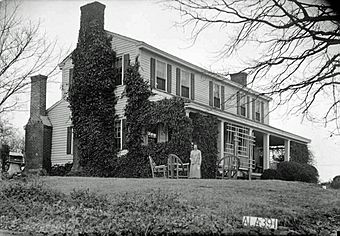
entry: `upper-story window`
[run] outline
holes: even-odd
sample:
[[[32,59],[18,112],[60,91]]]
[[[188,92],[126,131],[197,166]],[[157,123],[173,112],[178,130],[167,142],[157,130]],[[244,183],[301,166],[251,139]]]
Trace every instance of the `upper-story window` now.
[[[162,62],[158,60],[157,59],[156,68],[156,88],[162,90],[166,91],[166,63]]]
[[[214,96],[213,103],[214,107],[220,108],[221,102],[221,96],[220,89],[220,85],[216,84],[214,84],[214,88],[213,95]]]
[[[73,83],[74,70],[75,69],[71,68],[69,70],[69,89],[72,87]]]
[[[238,114],[242,116],[247,117],[248,115],[248,111],[249,107],[247,95],[243,93],[238,93],[238,107],[239,105],[238,110]]]
[[[115,82],[116,86],[124,84],[123,83],[123,72],[122,74],[123,68],[123,57],[121,56],[117,56],[115,60],[115,69],[116,77]]]
[[[254,112],[255,116],[255,120],[257,121],[261,121],[262,117],[261,119],[261,112],[262,114],[261,109],[261,102],[257,100],[255,102],[255,114]]]
[[[186,71],[182,70],[181,71],[181,96],[184,97],[189,98],[190,96],[190,73]]]

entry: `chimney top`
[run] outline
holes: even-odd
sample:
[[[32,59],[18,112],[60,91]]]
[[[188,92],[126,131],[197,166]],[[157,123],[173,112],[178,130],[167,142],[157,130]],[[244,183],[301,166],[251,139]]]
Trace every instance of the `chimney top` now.
[[[96,28],[97,27],[104,29],[104,11],[106,6],[103,4],[99,2],[95,1],[95,2],[90,3],[80,7],[81,11],[81,19],[80,26],[85,32],[87,28],[91,26],[91,23],[96,22],[97,24]]]
[[[97,1],[95,1],[90,3],[89,3],[80,7],[81,10],[86,9],[94,9],[98,8],[103,10],[105,9],[105,5]]]
[[[231,80],[243,86],[247,86],[247,73],[245,72],[240,72],[238,73],[230,74]]]
[[[37,81],[40,80],[47,80],[47,76],[39,74],[40,75],[36,75],[31,77],[31,81],[32,83]]]
[[[39,74],[40,75],[32,76],[31,79],[31,90],[30,111],[30,119],[40,119],[40,116],[45,116],[46,114],[46,90],[47,76],[46,76]]]

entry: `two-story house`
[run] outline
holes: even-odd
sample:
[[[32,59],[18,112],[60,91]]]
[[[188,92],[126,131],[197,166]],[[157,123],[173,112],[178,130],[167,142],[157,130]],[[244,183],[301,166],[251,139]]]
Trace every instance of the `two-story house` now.
[[[290,141],[307,144],[310,140],[292,133],[273,127],[269,125],[269,107],[270,97],[261,95],[257,92],[247,87],[247,75],[243,73],[231,75],[229,78],[218,75],[150,45],[144,42],[115,33],[107,31],[108,35],[112,36],[112,48],[116,53],[116,70],[121,75],[121,79],[117,80],[116,94],[119,99],[116,105],[116,112],[119,118],[116,122],[115,131],[118,148],[123,149],[125,131],[124,110],[127,101],[127,97],[121,96],[124,89],[124,71],[130,59],[134,61],[137,56],[140,64],[140,73],[144,79],[148,81],[155,95],[151,99],[155,101],[176,96],[186,98],[187,102],[185,108],[188,115],[192,112],[199,112],[216,116],[219,120],[219,132],[218,147],[221,158],[227,153],[236,153],[245,158],[252,158],[266,169],[270,167],[270,146],[280,146],[284,148],[284,158],[288,161],[290,154]],[[50,157],[52,164],[60,164],[72,162],[73,147],[71,114],[67,100],[68,87],[72,84],[73,67],[70,55],[59,64],[62,74],[61,99],[45,111],[38,111],[45,123],[46,127],[52,127],[52,134],[50,142]],[[42,103],[46,92],[45,76],[40,79],[35,78],[32,82],[32,92],[31,107],[45,107],[33,103]],[[167,131],[160,125],[155,133],[149,133],[147,138],[151,138],[164,143],[167,139]],[[92,6],[101,3],[95,2],[82,7],[81,11],[90,11]],[[254,141],[251,149],[247,149],[250,139]],[[34,100],[36,93],[41,94]]]

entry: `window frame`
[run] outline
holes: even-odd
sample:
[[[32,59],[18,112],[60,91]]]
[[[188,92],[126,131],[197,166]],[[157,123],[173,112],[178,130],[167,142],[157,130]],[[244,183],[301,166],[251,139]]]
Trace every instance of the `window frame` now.
[[[182,97],[186,98],[191,99],[191,74],[190,72],[186,70],[180,69],[181,74],[180,77],[180,93],[181,97]],[[188,75],[187,80],[188,78],[188,86],[184,86],[182,82],[183,82],[183,78],[184,78],[183,74],[187,74]],[[184,96],[183,93],[183,87],[187,88],[188,90],[188,96]]]
[[[262,110],[261,101],[259,100],[255,100],[255,112],[254,110],[255,118],[254,116],[255,121],[261,122],[262,119],[261,115],[262,113],[261,108]],[[257,118],[257,113],[259,118],[258,120]],[[259,112],[257,112],[257,107],[258,109]]]
[[[123,73],[124,65],[124,56],[122,53],[121,55],[117,55],[115,59],[115,67],[116,65],[117,59],[120,58],[121,58],[121,83],[119,84],[115,84],[116,86],[120,86],[124,85],[124,71]],[[115,69],[117,69],[116,66]]]
[[[247,95],[244,93],[240,93],[240,99],[239,103],[240,101],[239,107],[240,105],[240,111],[239,115],[243,117],[247,117],[247,111],[248,113],[247,108],[248,110],[247,101]],[[244,114],[242,114],[243,112],[244,110]]]
[[[73,135],[74,137],[73,130],[73,126],[69,126],[68,128],[67,126],[67,134],[66,134],[67,136],[66,143],[67,141],[66,146],[66,155],[73,155]],[[68,149],[68,145],[70,145],[70,149]],[[70,141],[70,144],[68,144],[68,141]]]
[[[221,87],[223,87],[219,84],[213,82],[213,107],[216,108],[221,109]],[[215,90],[216,92],[215,88],[218,87],[218,97],[215,97]],[[218,103],[216,105],[216,99],[218,99]]]
[[[167,63],[164,61],[157,59],[155,59],[155,88],[162,91],[167,92]],[[163,78],[159,77],[162,81],[164,79],[164,91],[163,89],[158,87],[158,65],[160,63],[164,63],[165,67],[164,65],[164,78]]]
[[[114,126],[115,124],[114,129],[115,129],[114,132],[114,136],[115,140],[119,138],[119,151],[124,150],[122,149],[123,143],[122,144],[123,139],[122,141],[123,137],[123,134],[122,119],[118,119],[120,120],[116,120]],[[121,136],[117,137],[116,136],[117,134],[116,129],[116,125],[119,121],[119,135]]]

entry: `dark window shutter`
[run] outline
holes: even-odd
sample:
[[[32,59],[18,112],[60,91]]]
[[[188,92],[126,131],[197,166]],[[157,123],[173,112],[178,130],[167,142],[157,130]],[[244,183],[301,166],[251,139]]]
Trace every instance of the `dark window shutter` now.
[[[193,73],[191,73],[191,84],[190,82],[191,90],[191,99],[194,100],[195,100],[195,74]]]
[[[261,123],[264,123],[264,102],[261,101]]]
[[[237,105],[236,103],[237,107],[237,113],[239,116],[240,112],[240,92],[237,92]]]
[[[126,126],[126,119],[123,119],[122,122],[122,149],[126,149],[126,135],[127,131]]]
[[[169,64],[167,64],[167,92],[170,93],[171,93],[171,89],[172,77],[172,66]]]
[[[156,67],[156,62],[154,58],[150,58],[150,84],[151,88],[155,88],[155,83]]]
[[[178,68],[176,68],[176,95],[180,96],[180,85],[181,87],[180,82],[180,69]]]
[[[125,74],[127,69],[130,64],[130,59],[129,54],[124,54],[123,59],[124,60],[123,65],[123,82],[125,78]]]
[[[71,154],[71,150],[72,138],[72,127],[67,127],[67,141],[66,154]]]
[[[213,82],[211,81],[209,81],[209,105],[212,106],[213,106],[214,99],[213,94]]]
[[[255,114],[256,104],[256,99],[252,99],[252,119],[255,120],[256,120]]]
[[[74,69],[72,68],[70,69],[69,70],[69,90],[72,86],[73,82]]]
[[[246,103],[247,107],[247,118],[250,118],[250,98],[251,97],[247,96],[247,105]]]
[[[225,87],[223,86],[221,86],[221,108],[224,112],[225,108]]]
[[[129,54],[124,54],[124,56],[123,60],[124,60],[123,64],[123,68],[124,74],[130,64],[130,59]]]

